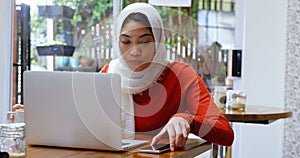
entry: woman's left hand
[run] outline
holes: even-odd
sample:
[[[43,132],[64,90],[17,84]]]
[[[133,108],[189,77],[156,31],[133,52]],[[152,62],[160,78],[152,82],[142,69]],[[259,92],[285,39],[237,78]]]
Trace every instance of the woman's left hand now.
[[[190,126],[188,122],[188,121],[183,118],[179,117],[174,117],[172,118],[171,118],[164,128],[152,139],[151,145],[157,144],[160,139],[166,134],[168,134],[169,138],[170,146],[171,151],[174,151],[175,149],[184,147],[188,138],[188,135],[190,131]]]

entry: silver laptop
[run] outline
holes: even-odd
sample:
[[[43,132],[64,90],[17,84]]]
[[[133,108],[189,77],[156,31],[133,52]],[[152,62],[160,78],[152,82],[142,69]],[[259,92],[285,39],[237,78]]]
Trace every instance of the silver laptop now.
[[[126,140],[122,139],[121,121],[121,110],[120,106],[121,100],[121,79],[119,75],[115,74],[108,74],[81,72],[61,72],[39,71],[26,71],[24,74],[24,117],[26,125],[26,143],[32,145],[41,145],[67,147],[120,151],[129,150],[149,142],[140,140]]]

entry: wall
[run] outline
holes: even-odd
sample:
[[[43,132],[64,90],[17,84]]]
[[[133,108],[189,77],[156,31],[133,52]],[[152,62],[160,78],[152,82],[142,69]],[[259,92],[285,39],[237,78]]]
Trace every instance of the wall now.
[[[11,80],[12,72],[11,74],[12,64],[12,49],[13,31],[12,33],[13,25],[13,18],[14,4],[14,0],[5,1],[1,0],[3,1],[0,1],[0,21],[1,19],[0,28],[0,36],[1,34],[0,43],[0,55],[1,53],[0,62],[0,123],[2,123],[6,121],[6,113],[9,109],[9,105],[11,105]]]
[[[285,81],[286,79],[285,86],[285,106],[290,109],[293,113],[292,118],[286,119],[284,127],[284,137],[283,146],[284,144],[283,153],[283,157],[289,158],[300,157],[300,122],[299,124],[300,118],[300,77],[299,79],[300,73],[300,55],[299,57],[300,51],[300,11],[299,13],[300,0],[288,0],[288,6],[287,29],[288,27],[287,34],[287,41],[286,62]]]
[[[241,88],[245,89],[248,95],[247,104],[249,105],[261,105],[279,107],[284,107],[284,89],[286,37],[287,1],[283,0],[273,1],[275,0],[244,0],[245,5],[243,27],[244,25],[243,54],[243,58]],[[265,158],[267,157],[278,158],[282,157],[283,141],[283,124],[284,120],[279,120],[268,125],[261,125],[237,123],[234,126],[236,137],[236,141],[233,147],[233,158]]]

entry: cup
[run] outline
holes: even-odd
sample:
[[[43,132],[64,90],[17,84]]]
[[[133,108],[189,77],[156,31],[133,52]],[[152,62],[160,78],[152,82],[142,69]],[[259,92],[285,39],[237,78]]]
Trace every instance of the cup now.
[[[226,108],[234,110],[245,110],[246,106],[246,101],[247,95],[245,91],[243,90],[228,90],[226,93],[227,102],[226,104]]]
[[[13,117],[12,116],[14,117],[14,121],[12,121],[15,123],[24,123],[24,110],[22,109],[18,109],[15,111],[8,111],[7,114],[7,118],[8,122],[13,122],[9,119]]]

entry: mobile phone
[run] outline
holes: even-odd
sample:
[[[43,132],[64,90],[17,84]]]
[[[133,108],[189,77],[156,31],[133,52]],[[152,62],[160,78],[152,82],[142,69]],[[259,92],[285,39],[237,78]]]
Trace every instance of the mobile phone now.
[[[154,144],[156,145],[144,147],[139,149],[139,152],[150,153],[155,153],[157,154],[165,152],[170,151],[170,144]]]

